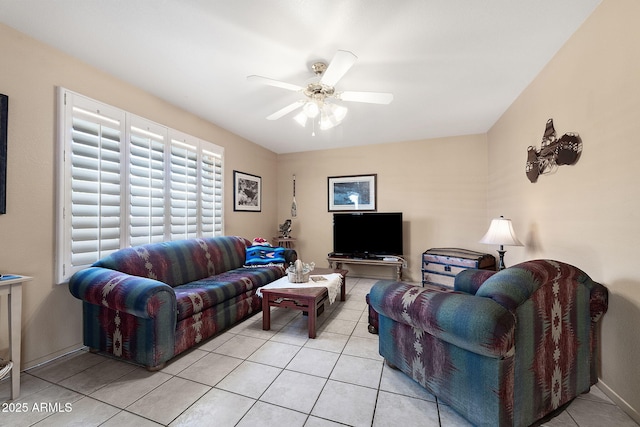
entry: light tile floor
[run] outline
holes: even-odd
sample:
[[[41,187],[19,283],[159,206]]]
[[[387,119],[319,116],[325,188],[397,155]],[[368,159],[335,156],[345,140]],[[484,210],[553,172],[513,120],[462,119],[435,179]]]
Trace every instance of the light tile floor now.
[[[367,331],[367,309],[365,298],[375,279],[347,278],[347,301],[333,303],[319,318],[317,339],[308,339],[307,318],[297,311],[275,308],[272,313],[272,330],[263,332],[261,316],[256,315],[170,362],[163,370],[151,373],[141,367],[82,350],[22,373],[22,396],[14,402],[9,401],[9,381],[3,380],[0,387],[0,426],[155,426],[296,426],[319,427],[344,425],[355,426],[468,426],[466,421],[402,373],[386,366],[378,353],[378,338]],[[590,392],[576,399],[561,413],[543,425],[550,427],[631,426],[638,425],[594,386]]]

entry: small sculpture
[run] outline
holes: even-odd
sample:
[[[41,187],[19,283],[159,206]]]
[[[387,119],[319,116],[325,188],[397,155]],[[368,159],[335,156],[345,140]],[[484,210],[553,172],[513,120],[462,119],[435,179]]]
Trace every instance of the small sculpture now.
[[[309,281],[309,277],[310,273],[315,267],[315,263],[306,264],[298,259],[295,263],[287,268],[287,271],[289,282],[294,283],[305,283]]]
[[[291,226],[292,222],[291,219],[287,219],[284,223],[279,225],[279,231],[282,238],[289,238],[291,234]]]

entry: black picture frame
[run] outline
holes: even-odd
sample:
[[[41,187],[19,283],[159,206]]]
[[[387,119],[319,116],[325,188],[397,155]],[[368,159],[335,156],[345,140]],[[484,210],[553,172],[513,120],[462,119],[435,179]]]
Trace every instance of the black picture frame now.
[[[377,183],[377,174],[369,174],[365,175],[339,176],[328,177],[328,212],[353,211],[357,212],[370,211],[376,211]]]
[[[234,211],[261,212],[261,203],[262,181],[261,177],[254,175],[234,170],[233,172],[234,178]]]
[[[7,146],[8,124],[8,96],[0,93],[0,214],[6,214],[6,199],[7,177]]]

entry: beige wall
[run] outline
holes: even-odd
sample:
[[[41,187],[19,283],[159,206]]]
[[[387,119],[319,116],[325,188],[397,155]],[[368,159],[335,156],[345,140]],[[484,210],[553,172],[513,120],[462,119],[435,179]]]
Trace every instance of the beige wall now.
[[[0,215],[0,272],[33,276],[34,280],[26,285],[23,297],[23,364],[28,367],[49,359],[81,345],[81,304],[68,293],[67,285],[54,285],[55,209],[56,86],[61,86],[225,147],[225,233],[252,237],[270,233],[276,222],[276,205],[268,202],[276,199],[276,158],[275,154],[188,113],[0,24],[0,53],[2,60],[0,71],[0,92],[9,95],[7,215]],[[263,180],[263,213],[233,212],[232,173],[234,169],[261,176]],[[0,357],[6,358],[7,340],[6,332],[0,332]],[[0,312],[6,314],[6,300],[1,300]],[[6,331],[6,320],[0,320],[0,331]]]
[[[640,236],[640,99],[640,3],[636,0],[605,0],[534,81],[489,132],[489,185],[487,218],[504,213],[512,218],[517,232],[527,240],[527,247],[510,249],[507,256],[510,263],[537,257],[549,257],[574,264],[608,287],[610,293],[609,310],[602,322],[602,355],[601,386],[617,396],[640,423],[640,399],[640,272],[638,268],[638,240]],[[524,170],[527,148],[531,144],[539,147],[547,118],[553,118],[557,133],[578,132],[583,140],[583,154],[575,166],[561,166],[555,174],[541,176],[536,184],[528,182]]]
[[[478,243],[488,225],[486,218],[487,143],[484,134],[440,139],[280,155],[278,159],[278,218],[281,223],[289,217],[292,198],[292,176],[296,174],[296,196],[298,215],[293,221],[292,235],[298,239],[297,246],[300,256],[305,262],[314,261],[318,266],[327,267],[326,256],[332,250],[332,213],[328,212],[328,176],[377,174],[377,212],[403,212],[405,256],[409,267],[404,273],[405,280],[421,281],[420,265],[422,252],[433,247],[464,247],[483,251],[492,250]],[[359,269],[349,266],[354,274],[376,277],[392,277],[393,271],[389,268],[374,267]]]

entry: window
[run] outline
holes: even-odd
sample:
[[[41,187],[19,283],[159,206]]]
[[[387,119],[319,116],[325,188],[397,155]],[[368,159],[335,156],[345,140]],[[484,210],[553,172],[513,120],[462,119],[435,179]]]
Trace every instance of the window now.
[[[72,274],[120,248],[155,242],[223,234],[223,148],[61,88],[59,92],[60,125],[59,164],[57,283],[64,283]]]

